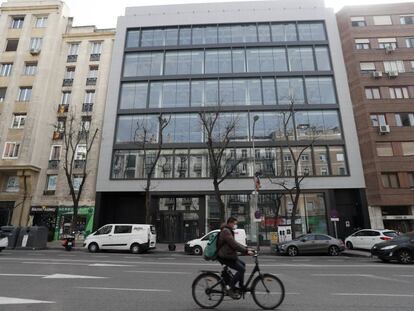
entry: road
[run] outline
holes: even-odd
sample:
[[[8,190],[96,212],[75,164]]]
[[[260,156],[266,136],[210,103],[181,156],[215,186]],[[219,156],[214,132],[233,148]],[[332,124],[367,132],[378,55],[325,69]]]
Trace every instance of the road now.
[[[175,310],[179,311],[200,310],[192,300],[190,288],[192,281],[200,270],[220,270],[219,264],[205,261],[200,257],[158,252],[136,255],[125,253],[102,253],[92,254],[81,251],[66,252],[61,250],[27,251],[5,250],[0,255],[0,311],[11,311],[29,310],[38,311],[58,311],[73,310],[88,311]],[[277,310],[325,311],[339,310],[350,311],[413,310],[414,300],[414,265],[385,264],[375,259],[361,258],[314,256],[293,258],[268,255],[260,257],[262,271],[277,274],[285,284],[287,295],[285,301]],[[226,300],[217,308],[221,310],[258,310],[251,297],[247,295],[246,300],[234,301]],[[245,257],[249,273],[253,266],[253,258]]]

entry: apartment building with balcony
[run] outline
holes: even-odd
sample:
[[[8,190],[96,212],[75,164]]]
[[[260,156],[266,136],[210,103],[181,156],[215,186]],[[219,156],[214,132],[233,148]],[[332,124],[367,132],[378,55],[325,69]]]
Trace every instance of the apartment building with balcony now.
[[[104,107],[114,31],[97,29],[93,26],[74,27],[67,8],[62,1],[26,1],[10,0],[2,4],[0,21],[2,49],[0,56],[0,147],[1,151],[0,166],[0,225],[45,225],[49,228],[50,236],[57,238],[71,218],[72,204],[66,179],[62,167],[62,162],[65,152],[63,140],[63,131],[67,118],[73,116],[77,126],[83,135],[89,135],[89,130],[99,128],[99,134],[88,160],[87,168],[90,173],[85,185],[80,204],[80,218],[79,229],[84,230],[92,227],[94,208],[96,173]],[[78,145],[75,159],[73,179],[75,186],[83,179],[81,174],[84,163],[85,147],[82,143]]]
[[[334,222],[337,222],[338,235],[343,237],[357,227],[365,226],[367,222],[363,193],[364,181],[355,125],[336,19],[333,10],[325,8],[323,1],[266,1],[156,6],[127,8],[125,16],[119,16],[111,66],[98,173],[95,225],[118,222],[141,223],[145,221],[144,187],[148,164],[136,135],[139,124],[147,124],[150,129],[146,142],[147,154],[153,152],[157,141],[157,116],[161,113],[171,121],[165,130],[163,151],[153,176],[152,205],[160,241],[185,241],[220,225],[218,205],[214,198],[205,135],[197,113],[220,111],[223,129],[228,119],[236,118],[238,122],[225,157],[239,162],[237,168],[221,186],[226,207],[225,216],[237,216],[241,227],[246,229],[249,240],[257,240],[253,229],[250,196],[253,190],[253,173],[261,171],[262,187],[259,192],[258,204],[264,218],[260,226],[260,235],[266,242],[279,225],[291,225],[288,215],[292,204],[281,187],[271,183],[269,178],[276,180],[289,180],[292,170],[292,160],[281,132],[281,117],[289,108],[289,97],[295,97],[295,114],[290,132],[291,138],[299,147],[310,143],[313,130],[318,132],[318,140],[300,159],[300,173],[306,176],[299,205],[298,233],[312,231],[335,235]],[[280,213],[276,214],[274,203],[280,199]],[[254,117],[258,115],[254,137],[253,128]],[[254,154],[252,148],[253,138],[256,146]]]
[[[413,54],[414,42],[414,3],[391,3],[378,5],[360,6],[347,6],[337,13],[337,17],[355,117],[366,185],[366,193],[371,227],[393,229],[405,232],[414,230],[414,60]]]

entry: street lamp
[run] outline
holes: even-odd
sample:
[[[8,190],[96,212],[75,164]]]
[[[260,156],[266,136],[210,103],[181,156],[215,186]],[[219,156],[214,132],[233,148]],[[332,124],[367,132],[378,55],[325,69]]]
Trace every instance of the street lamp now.
[[[252,142],[253,160],[253,191],[252,196],[253,194],[253,200],[251,218],[251,227],[253,230],[253,223],[255,220],[255,212],[257,211],[258,205],[257,206],[258,201],[257,182],[256,178],[258,178],[256,170],[256,166],[255,141],[255,127],[256,123],[259,119],[259,115],[255,115],[253,118]],[[260,243],[259,234],[259,224],[258,222],[257,229],[256,237],[257,241],[257,250],[261,250],[260,249],[259,241]]]

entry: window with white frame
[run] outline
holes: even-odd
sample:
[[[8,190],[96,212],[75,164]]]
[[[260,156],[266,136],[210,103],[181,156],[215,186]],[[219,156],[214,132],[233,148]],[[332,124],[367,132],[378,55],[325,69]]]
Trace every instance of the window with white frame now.
[[[62,147],[61,145],[52,145],[50,155],[49,160],[54,161],[59,161],[60,159]]]
[[[365,87],[365,92],[367,100],[368,99],[381,99],[380,89],[377,87],[367,87],[366,89]]]
[[[414,24],[414,15],[403,15],[401,16],[400,17],[400,24]]]
[[[12,71],[13,63],[1,63],[0,66],[0,76],[10,76]]]
[[[11,128],[16,129],[20,129],[24,128],[26,120],[27,115],[25,114],[14,114],[11,126]]]
[[[47,175],[46,190],[47,191],[56,191],[56,187],[58,175]]]
[[[96,41],[98,42],[91,42],[91,53],[89,54],[101,54],[102,48],[102,42],[100,41]]]
[[[30,101],[31,97],[32,89],[31,87],[20,87],[18,97],[18,101]]]
[[[406,45],[406,47],[409,48],[414,48],[414,38],[407,38],[405,39]]]
[[[39,37],[33,37],[35,38],[31,38],[30,43],[30,49],[33,50],[41,50],[42,44],[43,39]]]
[[[32,76],[36,74],[37,70],[37,62],[26,62],[25,64],[24,71],[24,75],[28,76]]]
[[[80,186],[83,180],[83,176],[81,175],[73,175],[73,187],[75,191],[79,191]]]
[[[75,73],[76,67],[72,66],[68,67],[66,67],[65,76],[64,74],[64,79],[74,79],[75,75]]]
[[[87,116],[88,117],[82,117],[81,124],[80,123],[81,128],[81,131],[86,131],[87,133],[90,129],[91,123],[91,118]]]
[[[378,38],[378,47],[381,49],[388,49],[386,48],[392,49],[396,49],[397,47],[397,42],[396,38]]]
[[[84,103],[94,103],[95,99],[95,91],[93,90],[87,90],[85,93]]]
[[[394,72],[404,73],[405,71],[404,62],[400,60],[396,60],[398,61],[385,61],[383,62],[384,68],[385,73]]]
[[[98,74],[99,66],[91,66],[89,67],[88,78],[95,78],[95,80],[98,76]]]
[[[376,70],[376,67],[374,62],[360,62],[360,68],[361,72],[366,73],[372,72]]]
[[[78,55],[78,54],[80,43],[71,43],[69,44],[68,55]]]
[[[357,51],[358,50],[363,50],[370,49],[370,43],[369,39],[355,39],[355,43]]]
[[[18,142],[6,142],[3,154],[3,158],[6,159],[14,159],[18,158],[20,147],[20,143]]]
[[[392,23],[391,16],[387,15],[382,15],[384,16],[373,16],[374,25],[392,25]]]
[[[16,17],[12,17],[11,20],[10,28],[17,29],[19,29],[23,27],[24,19],[26,17],[22,16],[14,16]]]
[[[17,176],[9,176],[7,181],[6,188],[6,192],[19,192],[19,177]]]
[[[384,114],[370,114],[371,124],[375,127],[381,126],[383,125],[387,125],[386,119]]]
[[[397,126],[402,127],[413,127],[414,125],[414,113],[399,113],[395,114],[395,121]]]
[[[389,87],[390,98],[395,99],[406,99],[410,98],[409,94],[408,89],[407,87]]]
[[[63,91],[62,93],[61,100],[61,104],[64,105],[69,105],[71,100],[71,91]]]
[[[351,23],[353,27],[365,27],[367,25],[365,19],[365,17],[351,17]]]
[[[38,28],[43,28],[47,27],[47,25],[48,17],[46,16],[39,16],[37,17],[36,18],[35,27]]]
[[[75,160],[84,160],[86,159],[87,149],[86,144],[80,144],[76,146]]]

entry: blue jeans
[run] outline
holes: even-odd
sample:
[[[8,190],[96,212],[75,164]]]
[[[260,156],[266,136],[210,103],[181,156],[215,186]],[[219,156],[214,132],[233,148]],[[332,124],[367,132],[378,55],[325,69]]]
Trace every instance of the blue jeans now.
[[[219,258],[219,262],[223,264],[236,271],[229,285],[232,288],[234,288],[238,281],[240,287],[243,287],[244,281],[244,275],[246,268],[245,269],[245,264],[241,259],[231,260]]]

